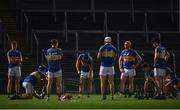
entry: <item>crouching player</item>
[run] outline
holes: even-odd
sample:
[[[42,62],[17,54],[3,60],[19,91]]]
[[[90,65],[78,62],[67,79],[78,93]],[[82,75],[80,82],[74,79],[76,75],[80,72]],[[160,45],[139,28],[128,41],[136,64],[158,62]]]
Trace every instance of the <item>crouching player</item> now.
[[[45,92],[44,92],[46,85],[47,84],[43,82],[46,82],[46,67],[44,66],[39,66],[39,68],[35,71],[33,72],[25,78],[22,84],[26,91],[27,92],[21,95],[15,95],[9,99],[12,99],[10,100],[17,99],[32,99],[33,97],[34,96],[39,99],[43,99],[45,95]],[[44,83],[44,87],[43,85],[41,94],[39,94],[34,90],[34,86],[39,83]]]
[[[93,71],[93,60],[91,56],[90,57],[89,53],[82,53],[84,54],[80,54],[77,59],[76,64],[77,73],[80,75],[80,79],[79,92],[79,99],[82,94],[84,89],[85,78],[86,79],[87,79],[88,96],[89,98],[89,96],[92,92],[92,87]]]
[[[145,72],[144,75],[145,79],[144,86],[144,92],[145,98],[147,98],[148,99],[150,94],[147,92],[149,92],[149,88],[150,86],[154,86],[155,88],[155,90],[159,91],[159,89],[156,82],[154,77],[154,73],[149,64],[145,63],[143,65],[142,63],[142,67],[141,65],[143,71]]]
[[[178,78],[175,74],[171,74],[171,76],[170,74],[168,78],[166,78],[165,83],[166,92],[166,96],[170,98],[174,98],[177,97],[175,98],[180,99],[180,78]]]

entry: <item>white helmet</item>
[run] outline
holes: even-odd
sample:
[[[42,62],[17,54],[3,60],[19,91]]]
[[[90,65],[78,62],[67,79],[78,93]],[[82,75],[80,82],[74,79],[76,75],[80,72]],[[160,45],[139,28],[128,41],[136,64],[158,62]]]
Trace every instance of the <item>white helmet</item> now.
[[[108,37],[108,36],[104,38],[104,42],[107,43],[111,43],[112,41],[111,37]]]

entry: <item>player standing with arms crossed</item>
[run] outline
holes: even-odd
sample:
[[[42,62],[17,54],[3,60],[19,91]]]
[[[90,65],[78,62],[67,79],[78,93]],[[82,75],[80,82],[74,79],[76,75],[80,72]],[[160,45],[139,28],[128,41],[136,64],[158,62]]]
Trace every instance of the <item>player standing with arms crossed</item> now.
[[[20,86],[21,70],[21,62],[23,61],[21,52],[18,50],[17,49],[17,43],[16,41],[12,41],[11,44],[11,51],[10,49],[7,53],[8,63],[9,64],[8,71],[8,78],[7,93],[9,98],[12,93],[12,87],[13,81],[13,77],[15,77],[15,88],[16,94],[19,94]]]
[[[111,37],[105,37],[104,42],[105,44],[100,47],[97,57],[101,62],[99,76],[100,74],[101,88],[101,99],[99,100],[105,100],[106,98],[105,87],[106,89],[106,76],[108,76],[108,78],[110,86],[110,90],[111,100],[113,100],[114,92],[114,73],[115,75],[114,67],[114,63],[116,59],[117,55],[117,50],[112,44],[111,45],[112,41]]]
[[[89,53],[82,53],[84,54],[80,54],[77,59],[76,64],[77,73],[80,75],[80,79],[79,92],[79,99],[82,94],[83,93],[85,80],[87,80],[88,96],[89,98],[89,96],[92,92],[92,88],[93,72],[93,60],[91,56],[90,57]]]
[[[125,49],[121,52],[119,59],[119,68],[121,73],[120,90],[120,91],[123,95],[124,93],[125,83],[127,78],[128,78],[129,88],[129,96],[130,98],[132,94],[134,89],[134,77],[136,74],[136,70],[135,70],[139,65],[142,60],[140,56],[136,51],[131,48],[131,42],[129,41],[125,41],[124,46]]]
[[[58,47],[58,40],[54,39],[51,40],[51,45],[52,47],[48,49],[46,54],[46,58],[48,62],[48,77],[47,92],[47,101],[51,100],[50,99],[51,87],[53,80],[53,78],[56,78],[56,84],[57,100],[59,101],[61,100],[62,88],[62,73],[61,60],[63,56],[62,50],[59,48]]]

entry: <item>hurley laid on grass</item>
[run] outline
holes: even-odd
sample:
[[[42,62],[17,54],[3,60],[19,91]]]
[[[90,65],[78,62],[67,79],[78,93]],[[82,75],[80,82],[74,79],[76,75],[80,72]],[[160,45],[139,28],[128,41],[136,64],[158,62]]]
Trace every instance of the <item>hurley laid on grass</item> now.
[[[109,96],[107,96],[107,99],[102,101],[100,101],[100,95],[93,95],[89,97],[89,98],[85,95],[78,99],[77,96],[78,95],[73,95],[73,99],[72,100],[68,100],[58,101],[57,100],[55,95],[51,97],[50,101],[46,101],[45,99],[41,99],[41,100],[35,98],[28,100],[9,100],[6,95],[1,95],[0,98],[0,109],[13,109],[11,108],[20,109],[20,108],[27,109],[47,109],[49,108],[53,109],[60,108],[70,109],[77,108],[75,109],[86,108],[94,108],[101,109],[106,108],[104,109],[118,108],[122,108],[126,109],[137,108],[135,109],[143,108],[147,109],[151,108],[162,109],[167,109],[176,108],[176,109],[180,108],[180,100],[171,99],[161,100],[156,100],[152,99],[146,100],[141,100],[133,98],[127,98],[116,96],[113,101],[111,101]]]

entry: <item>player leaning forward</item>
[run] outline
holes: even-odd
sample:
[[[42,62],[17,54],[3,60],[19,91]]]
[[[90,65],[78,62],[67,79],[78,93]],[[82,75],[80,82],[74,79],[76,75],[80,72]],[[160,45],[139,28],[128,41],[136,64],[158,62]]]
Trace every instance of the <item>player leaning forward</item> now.
[[[109,80],[110,90],[111,100],[113,100],[114,90],[114,73],[115,75],[114,67],[114,63],[117,56],[117,49],[111,44],[112,40],[111,37],[105,37],[104,42],[105,44],[100,47],[97,57],[101,62],[99,76],[100,74],[101,88],[101,100],[105,100],[106,99],[105,88],[106,77],[107,75]]]
[[[17,99],[32,99],[33,97],[34,96],[39,99],[43,99],[45,95],[44,89],[46,85],[46,68],[43,64],[43,66],[39,66],[39,68],[38,68],[33,72],[27,76],[24,80],[22,84],[24,88],[26,91],[27,92],[21,95],[16,95],[16,93],[13,97],[9,98],[12,100]],[[36,90],[33,88],[39,84],[43,85],[42,86],[42,89],[40,95],[37,91],[36,93]]]
[[[61,99],[62,89],[62,75],[61,60],[63,56],[62,50],[59,48],[58,47],[58,40],[54,39],[51,40],[51,45],[52,47],[48,49],[46,54],[46,58],[48,62],[48,77],[47,92],[47,102],[50,98],[51,87],[53,80],[53,78],[56,78],[56,88],[57,96],[57,100],[60,100]]]
[[[93,61],[92,57],[88,54],[90,53],[85,52],[87,53],[83,53],[79,55],[77,59],[76,64],[77,73],[80,74],[80,78],[79,93],[79,99],[81,95],[82,95],[84,87],[85,79],[87,80],[88,96],[89,98],[89,96],[92,92],[92,87],[93,71]]]

